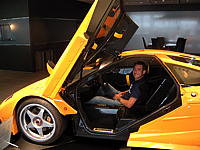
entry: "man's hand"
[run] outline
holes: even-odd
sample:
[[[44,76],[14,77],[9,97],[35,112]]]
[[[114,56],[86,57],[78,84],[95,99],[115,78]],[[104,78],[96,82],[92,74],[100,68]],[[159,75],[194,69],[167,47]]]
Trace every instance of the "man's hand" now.
[[[119,93],[114,95],[113,99],[116,100],[120,99],[121,97],[125,92],[121,92]]]

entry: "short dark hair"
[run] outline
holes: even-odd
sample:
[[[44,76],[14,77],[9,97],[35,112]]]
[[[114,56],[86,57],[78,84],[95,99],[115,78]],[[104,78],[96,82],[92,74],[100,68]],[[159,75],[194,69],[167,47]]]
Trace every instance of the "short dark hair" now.
[[[134,69],[135,65],[142,65],[143,67],[142,66],[143,70],[147,70],[147,65],[142,61],[136,61],[133,66]]]

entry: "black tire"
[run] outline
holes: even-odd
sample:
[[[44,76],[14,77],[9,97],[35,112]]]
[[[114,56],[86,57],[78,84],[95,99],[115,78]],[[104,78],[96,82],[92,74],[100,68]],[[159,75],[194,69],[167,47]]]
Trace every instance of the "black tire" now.
[[[16,117],[18,128],[22,133],[24,137],[31,141],[32,142],[39,144],[49,144],[55,141],[61,136],[65,129],[67,125],[67,121],[57,110],[57,109],[45,100],[37,98],[32,98],[22,102],[17,111],[17,115]]]

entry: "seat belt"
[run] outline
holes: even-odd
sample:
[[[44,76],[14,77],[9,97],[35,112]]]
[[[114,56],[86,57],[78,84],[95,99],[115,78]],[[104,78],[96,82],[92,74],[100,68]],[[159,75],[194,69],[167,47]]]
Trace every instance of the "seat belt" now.
[[[130,80],[129,75],[126,75],[126,77],[127,85],[130,86]]]

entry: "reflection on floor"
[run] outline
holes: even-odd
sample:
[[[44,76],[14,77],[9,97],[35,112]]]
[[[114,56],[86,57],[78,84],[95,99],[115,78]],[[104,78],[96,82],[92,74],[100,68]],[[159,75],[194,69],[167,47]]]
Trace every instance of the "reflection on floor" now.
[[[81,149],[92,150],[131,150],[131,148],[127,148],[126,145],[126,141],[120,141],[104,139],[97,139],[91,138],[77,137],[73,135],[73,131],[70,122],[67,128],[61,137],[55,142],[50,145],[39,145],[32,143],[31,143],[26,140],[18,133],[17,135],[13,136],[12,137],[10,142],[18,146],[18,148],[16,148],[10,145],[6,148],[3,150],[28,150],[26,149],[33,150],[77,150]],[[142,150],[144,149],[138,148],[140,149],[137,148],[137,150]],[[132,149],[135,150],[136,150],[136,149]]]
[[[0,103],[6,98],[18,90],[34,82],[44,78],[50,75],[48,73],[46,70],[44,70],[32,73],[30,72],[22,72],[14,71],[0,70]]]
[[[130,150],[130,148],[125,147],[126,143],[125,141],[121,141],[107,140],[100,139],[82,138],[69,135],[68,134],[66,131],[61,138],[56,142],[50,145],[39,145],[31,143],[27,141],[21,137],[18,138],[16,142],[12,141],[11,142],[19,146],[17,147],[19,148],[14,148],[11,146],[9,146],[5,149],[3,150],[28,150],[26,149],[33,150],[82,150],[80,149],[93,150]]]

